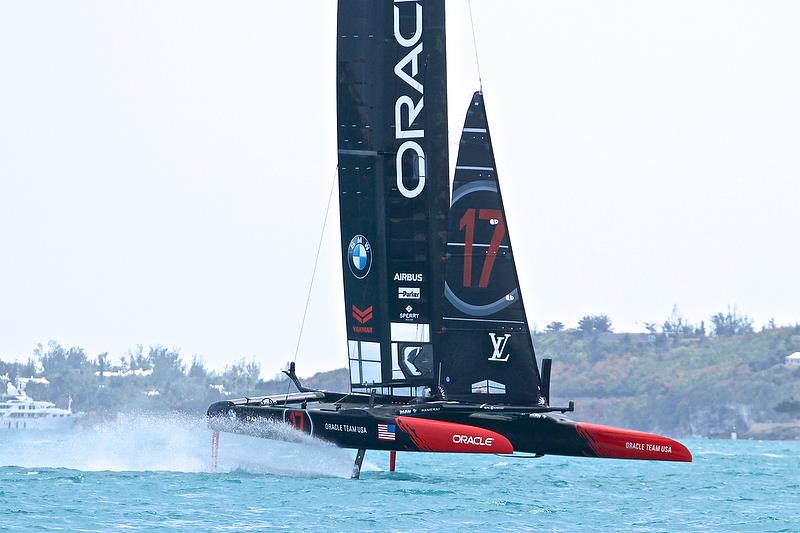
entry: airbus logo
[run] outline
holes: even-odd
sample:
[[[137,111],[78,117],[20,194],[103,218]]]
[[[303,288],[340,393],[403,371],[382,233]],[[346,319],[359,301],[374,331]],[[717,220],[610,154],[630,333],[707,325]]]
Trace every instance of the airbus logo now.
[[[419,282],[419,283],[423,282],[423,274],[417,273],[403,273],[399,272],[394,274],[393,281],[412,282]]]
[[[472,436],[466,435],[455,434],[452,438],[452,442],[456,444],[463,444],[483,446],[489,447],[493,446],[494,438],[492,437]]]
[[[488,359],[489,361],[506,362],[509,358],[511,353],[504,354],[505,349],[508,341],[512,334],[506,334],[499,336],[494,333],[488,333],[493,346],[493,355]]]

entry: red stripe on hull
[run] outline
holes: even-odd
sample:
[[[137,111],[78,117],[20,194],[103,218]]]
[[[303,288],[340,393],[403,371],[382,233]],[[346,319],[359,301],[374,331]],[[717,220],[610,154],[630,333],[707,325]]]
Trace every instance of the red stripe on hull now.
[[[508,454],[513,453],[513,447],[508,439],[502,435],[493,431],[473,426],[448,422],[400,416],[395,421],[399,429],[408,434],[414,443],[420,451],[435,452],[470,453],[493,453]]]
[[[672,439],[657,435],[643,432],[587,423],[576,423],[576,429],[578,434],[587,440],[592,450],[600,457],[612,458],[691,462],[692,456],[688,449],[680,443]]]

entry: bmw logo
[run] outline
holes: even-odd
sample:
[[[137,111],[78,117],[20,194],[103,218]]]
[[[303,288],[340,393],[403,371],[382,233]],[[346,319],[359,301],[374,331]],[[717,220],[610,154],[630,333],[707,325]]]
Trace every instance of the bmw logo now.
[[[372,251],[371,246],[367,239],[362,235],[356,235],[350,241],[347,254],[349,267],[352,274],[358,279],[362,279],[366,277],[370,271],[372,260]]]

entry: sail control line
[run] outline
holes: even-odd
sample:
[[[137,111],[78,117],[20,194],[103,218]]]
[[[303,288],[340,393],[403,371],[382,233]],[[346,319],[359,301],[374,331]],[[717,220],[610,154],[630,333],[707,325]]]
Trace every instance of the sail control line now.
[[[359,478],[367,449],[389,451],[389,470],[394,472],[397,451],[535,456],[551,455],[690,462],[693,456],[684,445],[666,436],[576,421],[565,417],[575,406],[551,406],[551,359],[537,360],[513,248],[482,88],[474,93],[466,109],[452,185],[449,176],[445,11],[445,0],[338,0],[336,60],[338,179],[334,178],[310,282],[294,357],[285,373],[289,377],[287,393],[214,402],[207,410],[210,429],[296,442],[302,434],[356,451],[351,476]],[[341,266],[350,388],[336,393],[303,386],[295,370],[334,189],[338,191]],[[341,361],[345,355],[331,348],[331,361]]]
[[[304,308],[295,349],[291,367],[293,372],[299,351],[304,330],[305,323],[316,276],[317,269],[321,250],[323,243],[326,228],[332,199],[337,179],[338,171],[338,165],[337,165],[332,179],[321,230],[316,252],[310,281],[305,302]],[[287,382],[287,397],[289,393],[290,386]]]
[[[476,66],[478,77],[479,87],[479,91],[483,93],[482,79],[480,70],[478,50],[476,36],[475,27],[472,9],[471,4],[471,0],[467,0],[471,28],[472,32],[473,42],[473,46],[475,57]]]

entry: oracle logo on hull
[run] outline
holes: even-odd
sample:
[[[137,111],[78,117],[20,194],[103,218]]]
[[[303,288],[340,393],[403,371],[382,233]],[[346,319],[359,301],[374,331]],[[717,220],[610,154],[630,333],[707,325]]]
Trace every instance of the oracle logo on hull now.
[[[418,93],[418,102],[406,93],[398,97],[394,105],[395,125],[395,139],[404,141],[398,149],[396,157],[396,181],[398,189],[403,196],[410,199],[418,196],[424,189],[426,180],[425,169],[425,154],[421,145],[415,139],[424,139],[424,129],[413,129],[412,125],[422,112],[424,105],[424,85],[416,79],[419,72],[420,55],[423,51],[422,35],[423,7],[421,3],[404,0],[395,0],[394,11],[394,36],[398,44],[409,51],[394,67],[394,74],[406,84],[406,89],[413,89],[412,95]],[[414,5],[415,11],[415,25],[413,35],[406,37],[401,33],[400,22],[400,8],[397,3],[404,4],[404,11]],[[407,152],[415,159],[417,184],[412,188],[407,187],[403,169],[403,159]],[[410,74],[405,70],[410,66]],[[408,129],[403,129],[405,123]]]
[[[453,443],[458,444],[465,444],[491,447],[495,439],[491,437],[473,436],[456,434],[452,438]]]
[[[403,416],[397,416],[395,421],[399,429],[409,436],[420,451],[470,453],[513,453],[514,449],[507,437],[496,432],[483,428],[450,422]]]

